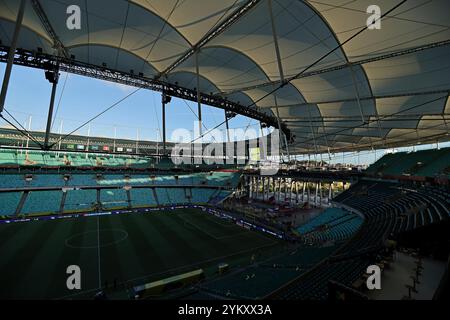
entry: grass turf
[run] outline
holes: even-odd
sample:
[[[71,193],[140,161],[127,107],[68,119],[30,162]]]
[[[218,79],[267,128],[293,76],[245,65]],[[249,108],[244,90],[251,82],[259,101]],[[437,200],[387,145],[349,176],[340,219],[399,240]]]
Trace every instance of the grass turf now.
[[[0,299],[91,298],[99,287],[105,285],[105,281],[111,286],[116,278],[119,287],[123,288],[152,281],[198,268],[212,268],[222,261],[232,265],[248,261],[253,254],[276,249],[280,243],[259,233],[250,231],[195,209],[156,212],[137,214],[126,214],[59,220],[26,222],[0,226]],[[78,265],[81,269],[81,279],[82,289],[71,291],[66,288],[66,268],[70,265]]]

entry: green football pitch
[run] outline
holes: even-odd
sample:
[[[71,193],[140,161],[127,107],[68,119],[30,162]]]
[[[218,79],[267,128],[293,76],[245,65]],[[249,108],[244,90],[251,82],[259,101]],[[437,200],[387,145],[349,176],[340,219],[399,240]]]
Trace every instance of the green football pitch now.
[[[260,233],[247,230],[229,222],[196,209],[179,209],[179,210],[86,217],[18,223],[0,225],[0,299],[69,299],[92,298],[100,286],[107,286],[112,289],[116,281],[116,292],[126,292],[132,286],[153,281],[199,268],[207,270],[216,270],[218,263],[228,263],[232,266],[250,263],[252,256],[261,256],[278,249],[281,243]],[[66,270],[69,265],[78,265],[81,270],[81,290],[68,290],[66,283],[68,276]]]

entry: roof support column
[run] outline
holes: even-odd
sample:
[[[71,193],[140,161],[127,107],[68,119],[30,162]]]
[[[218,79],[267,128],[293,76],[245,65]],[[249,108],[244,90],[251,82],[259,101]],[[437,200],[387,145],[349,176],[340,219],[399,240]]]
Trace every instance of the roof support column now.
[[[196,68],[197,92],[198,115],[199,125],[199,137],[203,136],[202,135],[202,121],[201,102],[200,82],[199,65],[198,58],[199,52],[199,48],[195,53]]]
[[[362,108],[360,96],[357,84],[355,73],[352,64],[349,63],[350,72],[351,74],[354,87],[357,99],[357,102],[362,120],[362,123],[365,124],[366,122],[364,115],[363,108]],[[375,113],[377,121],[377,125],[380,139],[383,139],[379,119],[379,117],[376,106],[376,101],[374,98],[375,109]],[[369,124],[367,121],[367,129],[369,129]]]
[[[356,95],[357,99],[357,102],[361,117],[362,124],[366,124],[366,122],[363,110],[361,103],[359,91],[358,86],[356,79],[355,73],[352,65],[350,63],[349,65],[350,71],[352,78],[352,80]],[[381,139],[381,132],[378,120],[378,129],[380,137]],[[369,129],[369,125],[367,121],[367,129]]]
[[[321,182],[319,182],[319,190],[320,202],[320,206],[322,206],[323,192],[322,188],[323,186]]]
[[[278,181],[278,203],[280,202],[281,198],[281,192],[282,182],[281,178],[278,177],[277,179]]]
[[[260,176],[256,177],[256,199],[259,199],[260,187]]]
[[[318,198],[319,182],[316,182],[315,194],[315,198],[314,201],[316,208],[319,205]]]
[[[263,175],[262,180],[262,201],[264,202],[266,198],[266,179]]]
[[[162,106],[162,128],[163,134],[162,132],[163,148],[163,155],[167,154],[166,153],[166,122],[165,109],[165,104],[163,101]]]
[[[302,201],[304,204],[305,200],[305,195],[306,187],[306,183],[307,182],[303,181],[302,191],[302,195],[301,199],[302,197]]]
[[[329,185],[329,188],[328,201],[329,206],[331,203],[332,198],[333,194],[332,190],[333,188],[333,183],[332,181]]]
[[[290,158],[288,145],[286,135],[282,132],[281,128],[281,124],[280,120],[279,111],[276,94],[274,94],[274,98],[276,110],[276,116],[278,124],[279,138],[280,142],[279,142],[282,146],[283,142],[286,148],[286,153],[288,157],[288,161],[290,161]],[[283,154],[282,152],[282,156],[284,156]]]
[[[310,184],[311,183],[307,182],[307,199],[308,203],[311,203],[311,195]]]
[[[163,156],[167,155],[166,154],[166,114],[165,116],[166,102],[165,95],[163,92],[162,97],[162,132],[163,150]]]
[[[2,87],[0,95],[0,115],[3,111],[7,92],[14,59],[16,49],[19,36],[22,23],[27,0],[21,0],[20,3],[19,9],[16,20],[14,32],[11,44],[9,51],[7,63],[4,75]]]
[[[49,139],[51,128],[53,112],[56,92],[57,88],[57,85],[59,77],[59,68],[58,66],[55,70],[47,71],[46,72],[46,77],[49,82],[52,83],[52,87],[51,96],[48,113],[47,123],[46,127],[44,143],[44,149],[47,150],[49,149]]]
[[[289,203],[292,204],[292,198],[293,188],[295,183],[292,179],[291,177],[290,179],[290,184],[289,199]]]
[[[307,107],[309,115],[310,122],[309,120],[309,122],[312,135],[314,144],[315,152],[317,155],[318,151],[317,144],[314,131],[313,126],[312,128],[311,117],[312,116],[311,113],[310,106],[308,103]]]
[[[266,193],[266,179],[263,177],[261,177],[261,181],[262,189],[261,193],[262,197],[262,201],[264,202],[264,200]]]
[[[261,135],[259,140],[260,144],[259,146],[260,148],[260,155],[263,155],[260,157],[260,161],[262,160],[266,160],[268,155],[267,156],[266,148],[265,143],[266,145],[266,137],[264,137],[263,128],[261,121],[260,123],[260,135]]]
[[[268,5],[269,13],[271,21],[272,32],[277,60],[280,77],[280,81],[283,83],[285,82],[284,75],[283,66],[282,68],[281,58],[277,35],[275,22],[274,20],[272,6],[272,0],[268,0]],[[276,115],[277,119],[280,138],[280,144],[283,135],[286,151],[288,157],[288,161],[290,161],[289,149],[287,141],[286,135],[282,132],[281,127],[278,104],[276,97],[276,93],[274,93],[275,106],[276,110]]]
[[[227,114],[227,110],[224,110],[225,118],[226,131],[227,137],[227,141],[229,144],[230,140],[229,127],[229,121],[228,121],[229,119]]]

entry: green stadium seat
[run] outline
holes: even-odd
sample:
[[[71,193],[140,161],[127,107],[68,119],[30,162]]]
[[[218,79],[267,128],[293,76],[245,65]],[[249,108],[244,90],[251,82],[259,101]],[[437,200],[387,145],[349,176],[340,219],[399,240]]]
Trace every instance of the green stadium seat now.
[[[4,192],[0,193],[0,216],[10,216],[15,214],[17,208],[21,198],[23,192]]]
[[[64,205],[64,212],[83,211],[89,211],[94,208],[97,201],[97,194],[96,190],[71,190],[66,192],[67,193]]]
[[[62,195],[62,191],[31,191],[28,195],[20,213],[21,214],[55,214],[59,212],[61,204]]]

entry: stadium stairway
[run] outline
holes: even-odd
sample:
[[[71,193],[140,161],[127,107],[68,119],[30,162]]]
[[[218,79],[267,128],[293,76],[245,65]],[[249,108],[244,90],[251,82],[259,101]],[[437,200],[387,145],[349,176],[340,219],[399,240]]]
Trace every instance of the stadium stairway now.
[[[362,180],[335,198],[334,201],[356,210],[366,218],[357,232],[343,245],[324,261],[320,263],[290,283],[270,294],[267,298],[274,299],[292,299],[323,300],[328,299],[328,282],[333,281],[349,287],[364,273],[367,266],[376,262],[377,254],[383,247],[385,239],[399,233],[406,232],[434,223],[449,219],[449,194],[447,189],[436,187],[405,187],[397,183],[380,181]],[[316,230],[318,237],[323,230]]]

